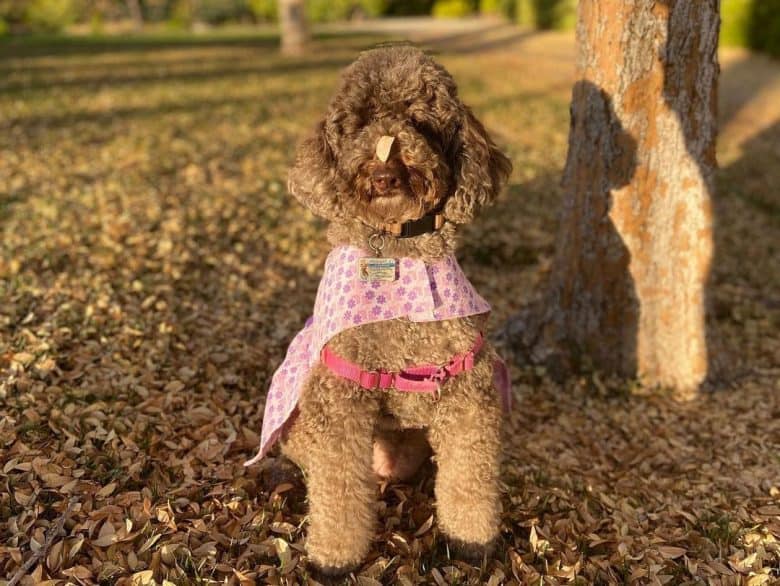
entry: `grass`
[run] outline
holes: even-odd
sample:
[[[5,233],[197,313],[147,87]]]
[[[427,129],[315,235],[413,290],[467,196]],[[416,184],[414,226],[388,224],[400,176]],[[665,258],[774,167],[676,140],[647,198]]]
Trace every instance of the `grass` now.
[[[322,224],[285,197],[283,185],[296,143],[322,114],[340,69],[379,38],[360,34],[320,37],[308,57],[280,58],[270,36],[210,35],[196,38],[167,34],[116,39],[36,39],[0,44],[0,460],[0,540],[0,575],[12,576],[72,496],[78,500],[63,535],[34,568],[26,584],[48,579],[126,584],[152,576],[179,584],[254,583],[292,584],[305,582],[305,495],[299,477],[279,477],[276,458],[246,470],[240,465],[257,447],[264,392],[287,344],[310,311],[326,249]],[[716,197],[716,249],[710,294],[715,310],[709,333],[722,345],[729,371],[741,375],[728,387],[686,403],[589,374],[556,385],[539,369],[513,368],[518,404],[509,421],[501,548],[481,567],[453,560],[437,528],[415,535],[432,512],[433,478],[384,490],[372,556],[356,573],[362,583],[582,584],[714,582],[768,584],[780,573],[780,471],[777,410],[780,304],[778,201],[780,126],[748,96],[722,122],[720,190]],[[542,34],[471,54],[437,43],[437,55],[515,164],[511,187],[498,203],[465,231],[461,257],[465,271],[493,305],[496,326],[531,300],[553,253],[561,171],[565,159],[574,53],[570,34]],[[732,82],[759,62],[751,56],[724,67],[724,101],[746,84]],[[121,538],[108,548],[93,543],[106,522]],[[544,548],[534,552],[529,536],[533,527]],[[152,532],[162,537],[147,551],[140,548]],[[756,96],[775,88],[764,74]],[[760,60],[761,71],[779,75],[778,67]]]
[[[188,30],[171,28],[152,28],[139,32],[117,34],[113,33],[72,34],[58,33],[39,33],[9,36],[0,36],[0,54],[34,56],[76,54],[89,54],[113,52],[144,52],[177,48],[242,47],[275,48],[280,41],[276,27],[244,26],[223,26],[195,33]],[[353,33],[346,31],[340,32],[318,31],[313,34],[313,40],[318,41],[360,39],[365,43],[370,43],[371,35],[357,31]]]

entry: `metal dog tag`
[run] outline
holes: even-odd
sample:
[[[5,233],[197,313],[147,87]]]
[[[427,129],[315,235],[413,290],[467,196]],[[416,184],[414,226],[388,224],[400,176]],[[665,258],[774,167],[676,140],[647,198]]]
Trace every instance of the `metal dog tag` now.
[[[365,257],[359,259],[358,272],[360,279],[365,282],[391,282],[395,280],[397,275],[397,260],[392,258],[374,257]]]

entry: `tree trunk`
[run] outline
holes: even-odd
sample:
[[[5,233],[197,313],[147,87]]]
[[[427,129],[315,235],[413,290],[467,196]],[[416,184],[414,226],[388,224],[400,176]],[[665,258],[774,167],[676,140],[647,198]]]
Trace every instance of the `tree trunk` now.
[[[556,252],[545,297],[533,319],[518,318],[506,328],[512,342],[533,351],[535,357],[564,370],[575,368],[585,355],[597,368],[627,376],[638,376],[643,383],[687,390],[697,388],[708,373],[708,356],[705,332],[706,288],[713,248],[711,201],[715,160],[719,17],[717,0],[604,0],[578,3],[578,81],[573,90],[569,151],[564,177],[564,200]]]
[[[126,0],[126,4],[131,18],[133,21],[135,30],[139,31],[143,29],[144,22],[143,15],[139,0]]]
[[[279,0],[279,16],[281,31],[281,50],[283,54],[290,55],[298,55],[303,53],[308,37],[308,33],[306,25],[304,4],[304,0]]]

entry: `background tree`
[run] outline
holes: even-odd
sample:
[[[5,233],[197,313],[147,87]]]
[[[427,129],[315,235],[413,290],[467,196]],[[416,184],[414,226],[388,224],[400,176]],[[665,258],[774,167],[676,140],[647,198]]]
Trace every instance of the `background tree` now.
[[[548,285],[541,307],[511,321],[507,330],[515,345],[560,371],[574,368],[586,354],[599,369],[639,378],[647,384],[695,389],[708,373],[708,356],[705,329],[706,288],[713,246],[711,203],[715,158],[719,20],[717,0],[690,2],[683,0],[639,0],[629,3],[618,0],[578,3],[578,82],[573,91],[569,151],[564,177],[564,200],[556,251]]]
[[[281,33],[281,49],[283,54],[292,55],[300,54],[304,51],[305,45],[308,39],[308,32],[306,24],[304,0],[279,0],[279,17]]]
[[[125,0],[128,12],[134,24],[134,28],[137,30],[143,30],[144,20],[141,5],[139,0]]]

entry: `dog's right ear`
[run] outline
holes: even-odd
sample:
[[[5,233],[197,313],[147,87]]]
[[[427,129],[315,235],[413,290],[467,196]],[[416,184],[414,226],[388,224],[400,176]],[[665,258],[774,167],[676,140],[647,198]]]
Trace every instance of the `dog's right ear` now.
[[[330,220],[336,219],[342,214],[338,196],[339,190],[333,150],[327,138],[325,120],[317,124],[313,135],[307,138],[298,146],[295,163],[290,171],[288,178],[288,191],[301,203],[315,214]]]

